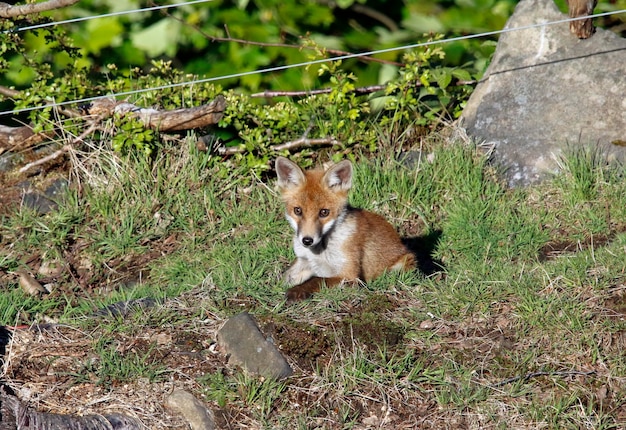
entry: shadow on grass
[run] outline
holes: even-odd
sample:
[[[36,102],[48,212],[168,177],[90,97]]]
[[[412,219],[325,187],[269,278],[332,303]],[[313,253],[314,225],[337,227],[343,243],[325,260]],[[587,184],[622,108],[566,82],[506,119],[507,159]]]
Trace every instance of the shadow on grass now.
[[[6,348],[9,344],[11,339],[11,333],[6,327],[2,326],[0,326],[0,360],[2,360],[6,353]]]
[[[425,235],[405,238],[401,239],[405,245],[415,256],[417,267],[424,275],[429,276],[441,271],[444,269],[443,263],[433,256],[438,245],[442,234],[442,230],[435,230]]]

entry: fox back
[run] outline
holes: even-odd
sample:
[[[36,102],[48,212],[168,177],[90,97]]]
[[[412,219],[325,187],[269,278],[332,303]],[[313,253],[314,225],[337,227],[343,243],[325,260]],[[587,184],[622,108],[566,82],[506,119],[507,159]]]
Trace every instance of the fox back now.
[[[393,227],[383,218],[371,212],[353,208],[348,205],[348,192],[352,185],[353,168],[348,159],[336,164],[326,171],[318,170],[304,171],[294,163],[283,157],[279,157],[276,162],[279,189],[286,207],[285,216],[295,232],[293,244],[297,259],[285,274],[285,283],[295,286],[286,293],[290,299],[301,299],[318,290],[322,280],[328,287],[344,281],[368,281],[377,277],[387,270],[408,270],[414,267],[414,256],[405,247]]]

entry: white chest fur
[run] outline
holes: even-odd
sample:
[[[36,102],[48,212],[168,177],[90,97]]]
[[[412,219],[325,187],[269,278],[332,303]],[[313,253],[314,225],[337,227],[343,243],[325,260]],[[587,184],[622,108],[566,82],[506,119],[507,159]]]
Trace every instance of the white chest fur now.
[[[356,225],[352,219],[347,217],[337,224],[327,235],[319,246],[314,248],[305,247],[295,236],[294,241],[294,251],[301,264],[306,264],[314,277],[338,277],[342,272],[348,258],[345,252],[345,243],[350,240],[356,229]]]

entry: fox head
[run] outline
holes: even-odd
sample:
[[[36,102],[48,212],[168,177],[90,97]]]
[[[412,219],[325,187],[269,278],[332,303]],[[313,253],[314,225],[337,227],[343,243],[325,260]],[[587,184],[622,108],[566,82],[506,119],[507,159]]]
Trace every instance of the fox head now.
[[[286,206],[286,218],[296,233],[296,240],[305,247],[310,248],[317,246],[323,238],[344,217],[348,198],[348,192],[351,187],[353,170],[351,162],[346,160],[334,165],[325,171],[317,170],[304,171],[293,162],[283,157],[278,157],[276,161],[276,170],[278,178],[278,187]]]

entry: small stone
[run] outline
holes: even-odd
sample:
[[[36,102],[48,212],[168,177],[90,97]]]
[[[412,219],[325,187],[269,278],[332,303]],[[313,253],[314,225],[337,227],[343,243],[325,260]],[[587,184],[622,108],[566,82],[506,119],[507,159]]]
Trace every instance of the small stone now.
[[[52,183],[50,183],[44,192],[45,197],[53,200],[57,200],[63,197],[64,193],[66,193],[69,186],[69,182],[65,178],[55,179]]]
[[[229,363],[240,366],[251,373],[277,379],[285,378],[291,375],[293,371],[274,343],[266,339],[251,316],[246,311],[229,319],[218,332],[218,341],[221,349],[230,356]]]
[[[49,199],[43,195],[36,192],[30,192],[24,194],[22,202],[24,206],[36,212],[40,215],[43,215],[57,209],[58,207],[57,203]]]
[[[190,393],[184,390],[176,390],[168,396],[166,403],[167,407],[177,411],[182,414],[189,424],[192,430],[211,430],[215,429],[215,420],[212,411],[209,409],[200,401]]]
[[[435,326],[433,321],[429,319],[427,320],[425,320],[420,323],[419,328],[423,330],[430,330],[434,328]]]

